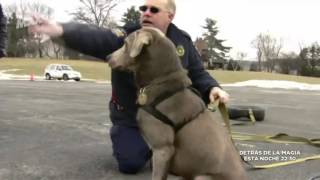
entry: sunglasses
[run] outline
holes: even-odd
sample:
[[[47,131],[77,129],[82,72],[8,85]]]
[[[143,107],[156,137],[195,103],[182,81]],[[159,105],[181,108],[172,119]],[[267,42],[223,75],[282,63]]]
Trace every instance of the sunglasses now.
[[[145,5],[141,6],[139,8],[140,11],[145,12],[149,9],[150,12],[154,14],[158,13],[160,10],[159,8],[153,6],[149,7]]]

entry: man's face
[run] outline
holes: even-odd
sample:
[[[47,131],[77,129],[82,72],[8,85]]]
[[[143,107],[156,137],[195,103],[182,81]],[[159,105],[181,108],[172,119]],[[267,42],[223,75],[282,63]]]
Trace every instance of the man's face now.
[[[170,13],[166,7],[166,0],[146,0],[144,5],[140,8],[141,13],[140,22],[142,26],[149,26],[157,28],[166,33],[167,28],[168,26],[171,22],[174,16],[174,14]]]

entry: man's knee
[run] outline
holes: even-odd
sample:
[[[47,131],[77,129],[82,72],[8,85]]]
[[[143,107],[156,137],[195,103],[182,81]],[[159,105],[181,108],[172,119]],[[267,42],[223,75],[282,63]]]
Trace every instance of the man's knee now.
[[[121,173],[130,174],[135,174],[139,172],[145,165],[145,160],[133,160],[135,159],[129,160],[123,160],[117,159],[118,161],[118,166],[119,170]]]
[[[111,138],[113,145],[113,153],[118,163],[119,168],[120,172],[130,174],[135,174],[145,166],[146,162],[150,159],[152,154],[150,149],[142,137],[138,129],[138,128],[127,127],[119,126],[113,126],[111,129]]]

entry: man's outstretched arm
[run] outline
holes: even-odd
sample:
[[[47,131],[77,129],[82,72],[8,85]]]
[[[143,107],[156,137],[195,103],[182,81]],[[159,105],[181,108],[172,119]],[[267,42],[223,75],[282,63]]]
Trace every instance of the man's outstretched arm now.
[[[53,40],[58,42],[60,41],[70,48],[78,51],[82,53],[96,57],[104,60],[106,56],[121,47],[123,43],[123,37],[118,36],[110,30],[97,27],[98,26],[76,23],[68,23],[62,24],[52,21],[46,19],[41,17],[33,17],[34,24],[29,26],[28,30],[32,33],[37,34],[44,34],[50,36]]]

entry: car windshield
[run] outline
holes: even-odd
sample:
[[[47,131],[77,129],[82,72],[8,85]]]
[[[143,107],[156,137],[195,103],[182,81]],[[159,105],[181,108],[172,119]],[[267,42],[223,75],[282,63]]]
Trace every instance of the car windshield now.
[[[61,69],[64,70],[71,70],[73,69],[69,66],[61,66]]]

